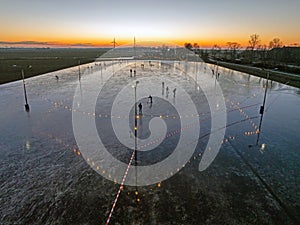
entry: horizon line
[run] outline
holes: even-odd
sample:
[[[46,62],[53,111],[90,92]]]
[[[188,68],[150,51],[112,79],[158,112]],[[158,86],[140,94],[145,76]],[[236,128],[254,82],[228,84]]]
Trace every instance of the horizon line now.
[[[100,44],[94,43],[84,43],[86,42],[80,43],[65,43],[57,41],[35,41],[31,40],[17,41],[1,41],[0,39],[0,48],[114,48],[113,42],[99,43]],[[227,47],[227,43],[225,44],[220,45],[215,43],[213,44],[199,44],[199,42],[191,41],[138,41],[137,43],[156,43],[158,44],[154,46],[159,46],[163,44],[176,46],[180,47],[184,47],[184,43],[198,44],[199,48],[205,48],[203,49],[213,48],[213,46],[217,45],[222,48],[223,48]],[[116,47],[116,48],[129,45],[134,42],[126,41],[121,41]],[[290,44],[285,44],[282,46],[289,47],[299,47],[300,45],[297,43],[292,43]],[[241,45],[241,49],[247,48],[249,46],[245,46]]]

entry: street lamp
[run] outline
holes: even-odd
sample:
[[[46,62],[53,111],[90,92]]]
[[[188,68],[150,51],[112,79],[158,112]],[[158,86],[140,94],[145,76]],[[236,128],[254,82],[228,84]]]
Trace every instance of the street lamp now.
[[[136,195],[138,195],[137,186],[137,129],[138,131],[137,122],[138,117],[137,112],[137,101],[136,92],[137,86],[139,83],[139,81],[136,81],[134,85],[131,86],[134,88],[134,134],[135,138],[134,143],[135,161],[135,165],[136,181]]]
[[[257,131],[257,136],[256,145],[258,145],[259,139],[260,136],[262,123],[264,112],[266,99],[268,86],[269,74],[269,70],[267,73],[267,78],[266,82],[264,95],[263,104],[260,108],[260,111],[259,112],[261,115],[259,126],[259,127]]]
[[[136,95],[137,86],[139,83],[139,81],[136,81],[134,85],[132,86],[134,89],[134,118],[135,118],[134,122],[134,126],[135,142],[135,151],[136,149],[137,145],[136,147],[137,141],[136,139],[137,135],[137,116],[138,118],[137,111],[137,93]]]
[[[24,96],[25,100],[25,109],[27,113],[28,111],[29,113],[30,109],[28,102],[27,95],[26,86],[24,73],[24,69],[22,68],[21,67],[21,72],[23,83]],[[30,66],[29,64],[28,69],[32,68],[31,64]],[[17,67],[17,65],[13,65],[13,67]]]

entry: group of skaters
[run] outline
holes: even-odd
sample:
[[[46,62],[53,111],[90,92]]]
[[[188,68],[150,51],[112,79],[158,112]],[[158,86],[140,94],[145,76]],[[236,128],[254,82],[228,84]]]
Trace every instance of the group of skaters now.
[[[165,84],[163,81],[162,83],[162,95],[164,95],[165,88]],[[166,96],[168,99],[169,93],[169,88],[167,85],[166,90]],[[173,96],[175,99],[176,93],[176,88],[174,88],[173,91]]]
[[[213,68],[212,70],[212,75],[214,76],[215,74],[216,79],[219,79],[220,73],[219,72],[215,72]]]
[[[165,82],[162,82],[162,94],[163,96],[166,91],[166,98],[168,98],[170,90],[168,86],[167,85],[165,89]],[[151,108],[153,103],[153,99],[151,95],[150,94],[148,98],[147,105],[148,103],[150,108]],[[129,71],[130,73],[130,77],[136,77],[136,70],[130,69]],[[142,112],[143,106],[141,102],[138,105],[139,115],[142,115]],[[172,92],[173,92],[173,98],[175,98],[176,94],[176,88],[174,88]],[[151,61],[149,61],[149,65],[152,66],[151,63]],[[141,67],[144,68],[144,64],[142,64]]]
[[[165,84],[166,83],[162,82],[162,93],[164,96],[164,89],[165,91],[166,90],[166,96],[168,99],[169,92],[169,88],[167,85],[166,89],[165,89]],[[151,108],[153,103],[153,99],[151,95],[149,95],[147,103],[147,105],[148,103],[150,108]],[[142,110],[143,106],[141,102],[138,104],[139,114],[140,115],[142,115]],[[174,88],[173,91],[173,96],[175,99],[176,93],[176,88]]]
[[[130,77],[136,77],[136,70],[129,69],[131,70],[129,70],[130,74]],[[141,67],[144,71],[145,65],[145,64],[141,64]],[[152,61],[149,61],[150,68],[152,66],[153,66],[155,65],[150,62]]]
[[[152,97],[150,94],[148,98],[147,104],[149,104],[150,109],[152,107],[153,99],[152,101]],[[143,108],[141,101],[138,106],[139,110],[139,115],[142,115],[142,106]]]
[[[134,70],[130,69],[130,77],[132,77],[132,74],[135,78],[136,76],[136,70]]]

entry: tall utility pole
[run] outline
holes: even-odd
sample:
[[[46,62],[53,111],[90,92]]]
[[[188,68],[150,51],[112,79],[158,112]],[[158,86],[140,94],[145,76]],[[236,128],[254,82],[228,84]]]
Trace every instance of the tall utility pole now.
[[[25,99],[25,109],[28,113],[30,109],[29,106],[27,98],[26,86],[25,83],[24,75],[24,71],[25,70],[21,69],[22,78],[23,82],[24,95]]]
[[[264,95],[263,104],[260,108],[260,112],[261,116],[260,121],[258,132],[256,143],[257,146],[258,144],[261,131],[262,121],[263,118],[265,105],[267,93],[268,85],[269,76],[269,72],[267,72],[267,79],[265,89]]]
[[[113,48],[117,47],[116,46],[116,44],[115,37],[112,43],[113,43]]]

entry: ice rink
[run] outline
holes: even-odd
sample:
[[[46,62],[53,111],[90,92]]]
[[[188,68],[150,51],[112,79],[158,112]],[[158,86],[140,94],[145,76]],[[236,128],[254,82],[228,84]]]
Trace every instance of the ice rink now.
[[[300,89],[269,81],[266,97],[265,111],[261,125],[261,131],[258,137],[261,116],[259,110],[264,98],[266,80],[258,77],[201,62],[151,60],[116,60],[112,61],[100,61],[82,66],[71,68],[27,79],[26,83],[30,112],[24,110],[24,97],[22,81],[0,85],[0,218],[1,224],[105,224],[116,198],[117,200],[111,219],[111,224],[300,224],[300,173],[300,116]],[[143,106],[137,120],[137,154],[133,156],[134,142],[134,91],[136,87],[136,101]],[[91,138],[94,132],[85,126],[92,122],[102,143],[101,148]],[[203,171],[199,170],[200,163],[210,150],[213,156]],[[224,137],[219,136],[222,129],[225,133]],[[117,161],[107,160],[107,155]],[[124,186],[120,185],[125,174]],[[126,175],[127,164],[131,165]],[[153,102],[148,99],[150,94]]]

